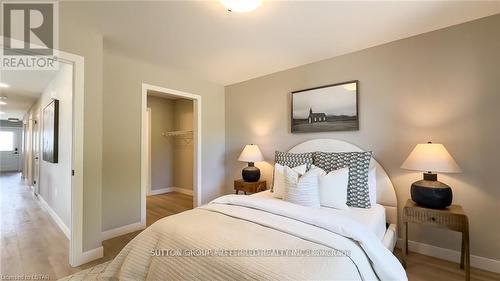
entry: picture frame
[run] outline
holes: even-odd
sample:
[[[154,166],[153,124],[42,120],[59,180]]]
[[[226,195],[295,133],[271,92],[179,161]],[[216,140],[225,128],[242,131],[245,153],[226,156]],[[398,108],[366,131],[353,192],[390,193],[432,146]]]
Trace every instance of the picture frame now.
[[[58,163],[58,149],[59,117],[59,100],[53,99],[43,110],[42,119],[42,159],[47,162],[54,163]]]
[[[358,108],[359,90],[359,80],[350,81],[332,84],[290,92],[291,112],[290,118],[291,122],[291,133],[297,133],[330,132],[335,131],[352,131],[359,130],[359,112]]]

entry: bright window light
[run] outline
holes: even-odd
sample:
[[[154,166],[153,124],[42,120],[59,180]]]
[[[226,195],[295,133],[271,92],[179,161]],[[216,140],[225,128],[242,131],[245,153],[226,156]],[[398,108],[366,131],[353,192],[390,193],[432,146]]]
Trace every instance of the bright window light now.
[[[0,151],[14,151],[14,134],[13,132],[5,131],[0,131]]]
[[[0,81],[0,88],[9,88],[9,85],[4,83],[1,83]]]

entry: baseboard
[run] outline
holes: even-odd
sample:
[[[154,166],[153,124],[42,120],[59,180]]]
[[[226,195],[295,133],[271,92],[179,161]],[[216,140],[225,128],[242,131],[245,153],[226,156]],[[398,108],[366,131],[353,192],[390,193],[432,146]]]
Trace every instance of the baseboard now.
[[[193,195],[193,191],[192,189],[188,189],[176,187],[173,187],[173,191],[192,196]]]
[[[50,216],[56,224],[61,230],[68,239],[69,240],[71,239],[70,230],[64,223],[62,220],[48,204],[43,198],[39,193],[37,196],[41,206],[48,212]]]
[[[145,223],[144,223],[139,222],[131,224],[112,229],[104,231],[101,233],[101,237],[102,241],[106,240],[123,235],[140,230],[144,229],[146,227]]]
[[[95,260],[103,257],[103,248],[102,246],[97,248],[84,252],[79,256],[75,265],[71,265],[74,267],[79,266],[84,264]]]
[[[188,195],[192,196],[193,194],[193,190],[176,187],[166,187],[168,188],[152,189],[149,195],[156,195],[163,194],[171,192],[177,192]]]
[[[453,250],[439,247],[414,241],[408,241],[408,246],[409,250],[418,253],[422,254],[453,262],[460,263],[460,252]],[[479,256],[471,255],[470,258],[471,262],[471,266],[480,269],[496,273],[500,273],[500,261]],[[397,247],[401,248],[402,243],[402,239],[398,239]]]
[[[168,188],[152,189],[151,190],[150,194],[147,195],[157,195],[167,193],[174,191],[173,188],[174,187],[166,187]]]

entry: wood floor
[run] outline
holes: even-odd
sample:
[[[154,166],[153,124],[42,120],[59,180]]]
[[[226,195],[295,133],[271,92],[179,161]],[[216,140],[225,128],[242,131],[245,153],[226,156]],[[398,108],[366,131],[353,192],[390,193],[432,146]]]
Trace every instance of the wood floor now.
[[[47,274],[51,280],[57,279],[114,258],[126,244],[140,232],[135,232],[108,240],[103,241],[104,257],[91,263],[75,268],[71,268],[68,263],[68,240],[51,219],[44,209],[42,209],[28,187],[21,183],[20,174],[0,174],[0,242],[0,277],[24,274]],[[463,272],[457,264],[414,253],[410,253],[407,258],[407,273],[410,281],[450,281],[465,280]],[[181,212],[192,208],[192,197],[178,193],[171,193],[147,197],[147,225],[150,225],[160,218]],[[472,268],[471,275],[471,280],[484,281],[500,281],[500,275]],[[400,255],[398,250],[395,255]]]
[[[2,280],[9,276],[28,275],[48,276],[49,280],[55,280],[111,259],[115,257],[125,245],[137,235],[140,231],[103,241],[104,254],[103,258],[73,269],[68,263],[69,241],[47,213],[41,206],[29,187],[23,183],[19,173],[0,173],[0,279]],[[192,196],[176,193],[147,196],[147,222],[148,226],[163,217],[178,213],[192,208]]]

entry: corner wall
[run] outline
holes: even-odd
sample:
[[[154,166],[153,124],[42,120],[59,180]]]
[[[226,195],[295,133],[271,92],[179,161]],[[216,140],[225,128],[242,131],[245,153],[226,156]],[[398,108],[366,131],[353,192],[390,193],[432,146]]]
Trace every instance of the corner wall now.
[[[233,180],[239,177],[244,164],[236,160],[245,144],[254,143],[259,145],[268,163],[258,163],[262,170],[264,178],[270,182],[272,178],[272,164],[275,150],[286,150],[303,141],[318,138],[334,138],[347,141],[374,152],[374,156],[387,171],[395,186],[401,207],[409,196],[409,188],[411,183],[421,178],[421,173],[402,170],[400,166],[415,145],[430,140],[444,144],[455,158],[463,170],[462,174],[442,174],[439,179],[453,187],[454,195],[454,204],[462,204],[470,220],[471,254],[483,257],[500,261],[500,246],[498,236],[500,232],[500,189],[498,185],[500,150],[500,93],[500,14],[486,18],[345,55],[276,73],[226,87],[226,180],[227,192],[231,189]],[[297,90],[351,80],[360,80],[359,105],[360,130],[353,132],[340,132],[297,134],[290,134],[290,92]],[[443,230],[411,225],[410,239],[416,241],[449,249],[460,251],[460,234]]]
[[[79,23],[77,18],[82,14],[79,8],[82,3],[74,2],[59,2],[59,10],[59,48],[64,51],[84,57],[84,137],[83,192],[83,252],[101,248],[101,215],[102,165],[102,156],[103,104],[102,99],[103,73],[102,69],[103,47],[103,36]]]
[[[225,193],[224,181],[225,125],[224,102],[224,87],[208,82],[200,80],[184,72],[153,64],[121,54],[113,49],[105,48],[104,53],[103,148],[103,211],[102,230],[105,231],[123,226],[140,222],[141,150],[141,105],[142,83],[149,84],[199,95],[202,97],[202,133],[201,137],[202,143],[202,202],[205,203]]]
[[[172,187],[174,183],[174,144],[167,136],[163,136],[162,133],[174,130],[174,109],[175,101],[168,99],[152,96],[148,96],[147,100],[148,106],[151,110],[150,137],[150,155],[151,191]]]

